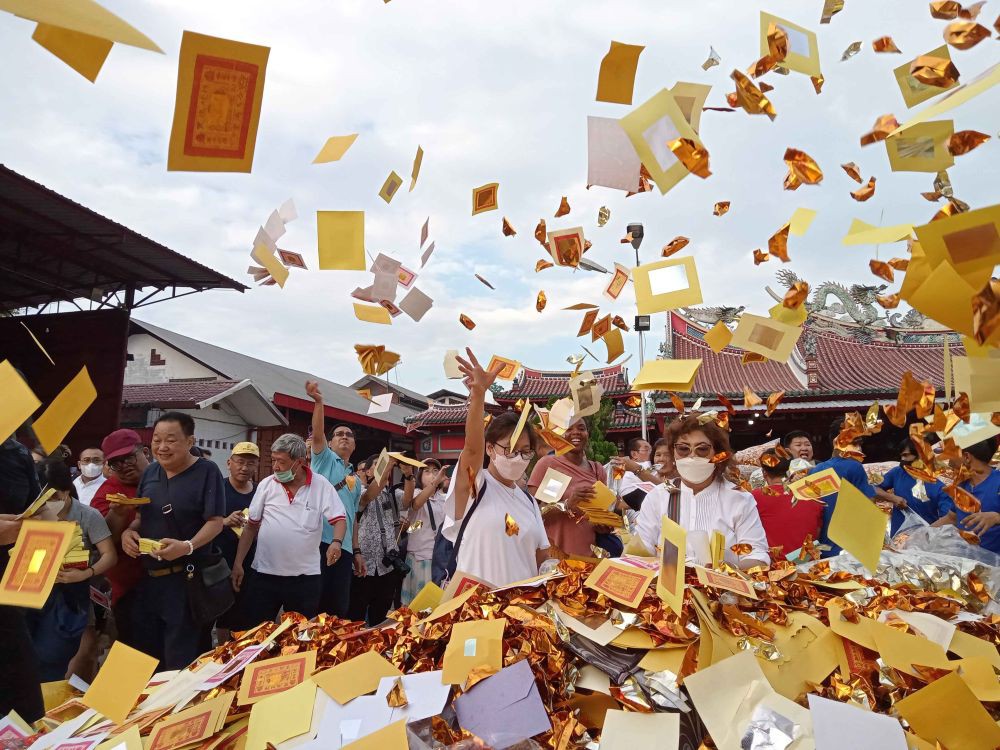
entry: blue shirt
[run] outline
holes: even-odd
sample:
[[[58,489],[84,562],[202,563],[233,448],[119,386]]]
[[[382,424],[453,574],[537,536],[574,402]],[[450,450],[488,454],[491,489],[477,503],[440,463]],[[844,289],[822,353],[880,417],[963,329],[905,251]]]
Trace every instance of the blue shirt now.
[[[981,512],[1000,512],[1000,471],[991,468],[990,475],[977,485],[973,486],[971,480],[964,481],[959,487],[968,491],[981,502]],[[981,547],[995,553],[1000,554],[1000,525],[995,525],[984,533],[981,537],[980,543]],[[957,508],[952,501],[949,509],[954,511],[956,515],[956,524],[961,529],[967,528],[961,523],[969,514]]]
[[[345,509],[346,519],[346,534],[341,548],[347,553],[353,554],[353,529],[362,492],[361,483],[354,476],[354,467],[326,446],[319,452],[313,452],[311,460],[311,469],[331,482],[337,490]],[[324,519],[321,542],[329,544],[333,539],[333,527]],[[352,477],[351,482],[345,482],[348,477]]]
[[[917,480],[908,473],[903,466],[899,465],[889,470],[885,475],[879,487],[884,490],[890,491],[897,496],[906,500],[909,508],[918,514],[930,524],[938,519],[938,500],[930,491],[930,486],[925,484],[929,500],[925,502],[917,499],[913,494]],[[903,523],[906,514],[900,509],[893,506],[891,518],[890,532],[893,536]]]
[[[874,498],[875,494],[874,489],[869,482],[867,474],[862,464],[855,460],[839,456],[834,456],[826,461],[816,465],[809,473],[810,475],[831,468],[842,481],[847,481],[869,498]],[[841,547],[830,540],[828,536],[828,528],[836,505],[837,495],[832,495],[822,498],[826,504],[823,509],[823,516],[819,542],[830,546],[830,550],[823,553],[823,557],[830,557],[840,554]]]

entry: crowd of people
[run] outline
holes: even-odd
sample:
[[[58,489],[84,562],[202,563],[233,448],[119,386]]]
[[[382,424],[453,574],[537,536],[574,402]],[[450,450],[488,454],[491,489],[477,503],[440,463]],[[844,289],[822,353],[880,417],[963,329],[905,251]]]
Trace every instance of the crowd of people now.
[[[21,523],[15,518],[45,489],[54,490],[40,517],[76,522],[89,557],[86,568],[64,568],[44,608],[24,612],[0,606],[0,640],[6,672],[0,683],[0,716],[13,707],[30,722],[43,714],[39,683],[95,674],[102,632],[158,659],[163,670],[183,668],[219,640],[290,610],[314,618],[319,612],[378,625],[395,606],[409,604],[430,581],[444,586],[457,570],[497,587],[536,577],[550,559],[638,554],[656,555],[662,519],[669,516],[687,531],[689,562],[706,563],[713,532],[724,535],[726,562],[745,569],[795,555],[812,539],[827,557],[841,550],[827,535],[837,498],[797,502],[787,487],[792,480],[828,469],[868,497],[891,505],[891,533],[914,515],[935,526],[952,524],[978,536],[981,548],[1000,554],[1000,473],[990,465],[997,447],[993,438],[966,447],[949,461],[964,474],[959,488],[979,500],[980,510],[970,514],[940,482],[920,481],[905,469],[919,456],[911,440],[899,445],[900,464],[873,485],[858,458],[861,442],[835,450],[826,461],[817,461],[809,433],[790,432],[761,456],[756,487],[749,493],[727,478],[733,461],[729,433],[710,419],[681,415],[654,445],[637,438],[605,466],[589,457],[587,420],[574,420],[563,436],[573,448],[558,455],[512,411],[484,421],[485,394],[496,378],[468,351],[458,362],[470,395],[464,447],[455,467],[373,454],[354,466],[355,434],[347,423],[326,431],[323,396],[315,381],[305,385],[314,403],[311,440],[285,433],[270,444],[271,474],[258,479],[261,448],[250,441],[235,445],[223,471],[195,449],[195,424],[188,414],[167,411],[157,418],[148,447],[133,430],[119,429],[79,452],[74,473],[65,449],[45,458],[10,438],[0,449],[0,544],[11,545]],[[595,500],[601,484],[611,487],[616,501],[606,509],[620,516],[627,533],[589,522],[580,507]],[[550,469],[570,479],[559,504],[539,503],[535,497]],[[831,426],[831,445],[842,430],[840,419]],[[141,504],[120,503],[121,498],[141,498]]]

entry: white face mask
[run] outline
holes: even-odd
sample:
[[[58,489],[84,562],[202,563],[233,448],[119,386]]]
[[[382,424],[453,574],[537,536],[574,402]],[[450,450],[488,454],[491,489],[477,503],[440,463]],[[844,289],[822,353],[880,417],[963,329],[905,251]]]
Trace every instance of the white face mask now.
[[[529,462],[519,455],[512,457],[507,457],[498,451],[494,451],[490,456],[491,462],[496,468],[498,472],[501,476],[509,481],[515,481],[521,478],[526,470]]]
[[[83,465],[81,472],[85,478],[92,479],[101,475],[103,471],[103,464],[98,464],[88,463]]]
[[[691,484],[701,484],[710,478],[714,473],[716,466],[707,458],[692,456],[676,459],[675,463],[677,471],[683,480]]]

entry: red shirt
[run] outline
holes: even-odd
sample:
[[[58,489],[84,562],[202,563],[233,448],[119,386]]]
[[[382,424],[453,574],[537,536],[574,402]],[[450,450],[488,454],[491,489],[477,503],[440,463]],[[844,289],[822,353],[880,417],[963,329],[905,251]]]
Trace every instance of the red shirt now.
[[[797,501],[793,507],[794,497],[780,484],[775,484],[765,488],[752,490],[769,547],[781,547],[783,556],[793,553],[801,547],[808,534],[816,541],[822,518],[823,507],[818,503],[810,501]]]
[[[111,584],[112,592],[112,604],[116,603],[121,597],[132,589],[143,578],[143,569],[139,558],[133,558],[123,551],[119,539],[116,542],[118,557],[116,565],[106,572],[105,576]],[[106,518],[110,509],[110,504],[107,499],[107,495],[118,493],[131,497],[135,497],[137,490],[137,485],[126,485],[120,482],[117,477],[112,476],[101,485],[91,502],[91,507],[99,511]],[[125,528],[135,520],[136,514],[136,508],[129,506]]]

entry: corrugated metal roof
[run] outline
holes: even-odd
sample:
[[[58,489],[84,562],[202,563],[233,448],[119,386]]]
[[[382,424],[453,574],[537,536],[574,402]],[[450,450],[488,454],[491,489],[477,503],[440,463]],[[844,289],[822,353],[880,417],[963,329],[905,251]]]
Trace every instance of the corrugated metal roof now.
[[[51,302],[93,298],[94,294],[145,288],[195,290],[222,288],[245,291],[244,285],[157,243],[0,164],[0,265],[5,270],[0,279],[0,309],[6,310],[44,305]]]
[[[304,388],[306,380],[315,380],[319,383],[325,405],[360,415],[367,415],[370,403],[348,387],[309,373],[267,362],[167,330],[132,318],[131,323],[132,327],[146,332],[191,357],[228,379],[250,379],[268,399],[273,399],[276,392],[297,398],[311,401]],[[415,412],[394,402],[388,411],[371,417],[375,420],[402,426],[405,418]]]

